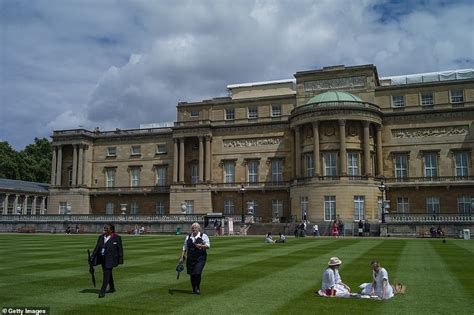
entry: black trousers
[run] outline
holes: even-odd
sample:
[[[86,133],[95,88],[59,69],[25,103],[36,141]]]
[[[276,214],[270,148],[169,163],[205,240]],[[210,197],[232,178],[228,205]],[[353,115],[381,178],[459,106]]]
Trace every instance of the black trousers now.
[[[103,274],[103,279],[102,286],[100,292],[100,294],[105,294],[106,292],[107,286],[109,286],[110,290],[115,290],[114,282],[112,272],[112,268],[105,268],[104,264],[103,266],[102,264]]]

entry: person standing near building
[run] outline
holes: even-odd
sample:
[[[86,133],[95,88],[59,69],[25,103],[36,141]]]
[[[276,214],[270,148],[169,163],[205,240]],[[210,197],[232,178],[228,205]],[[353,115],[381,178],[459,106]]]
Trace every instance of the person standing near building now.
[[[210,242],[208,236],[200,231],[201,229],[199,224],[196,222],[191,225],[192,232],[185,239],[181,255],[178,262],[182,263],[186,259],[187,272],[190,276],[193,292],[195,294],[200,294],[201,275],[207,260],[207,251],[210,247]]]
[[[99,298],[104,298],[108,285],[109,289],[108,293],[112,293],[116,291],[115,285],[112,273],[113,268],[118,266],[119,264],[123,264],[123,250],[121,237],[115,233],[115,229],[113,225],[107,223],[104,227],[104,233],[99,237],[95,248],[91,257],[91,264],[94,266],[101,264],[103,272],[103,279],[102,286],[99,293]]]

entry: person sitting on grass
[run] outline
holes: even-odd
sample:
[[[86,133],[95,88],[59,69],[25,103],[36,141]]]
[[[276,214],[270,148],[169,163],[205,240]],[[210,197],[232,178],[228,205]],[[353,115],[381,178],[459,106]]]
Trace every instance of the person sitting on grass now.
[[[272,238],[272,233],[270,232],[268,232],[265,239],[265,243],[271,243],[273,244],[274,242]]]
[[[389,282],[388,274],[384,267],[383,269],[377,260],[372,260],[371,264],[373,271],[373,279],[372,283],[366,283],[361,285],[362,290],[361,294],[364,295],[377,296],[382,299],[388,299],[392,298],[394,294],[393,289]]]
[[[279,239],[274,242],[276,243],[284,243],[286,242],[286,238],[284,234],[280,232],[279,235]]]
[[[329,260],[327,269],[323,272],[322,282],[322,286],[321,290],[317,292],[319,296],[336,297],[350,297],[350,287],[343,283],[341,277],[339,273],[339,268],[342,262],[338,257],[333,257]]]

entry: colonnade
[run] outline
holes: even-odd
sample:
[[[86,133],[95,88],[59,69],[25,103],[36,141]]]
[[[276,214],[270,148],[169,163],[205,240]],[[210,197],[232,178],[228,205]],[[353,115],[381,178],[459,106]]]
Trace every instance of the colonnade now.
[[[85,150],[87,150],[87,145],[81,144],[72,144],[73,149],[72,182],[72,186],[79,186],[83,185],[84,175],[84,170]],[[63,149],[63,145],[53,145],[52,156],[51,179],[51,185],[56,186],[62,186],[62,171]]]
[[[19,193],[5,193],[3,200],[3,210],[1,213],[4,215],[10,214],[15,215],[20,214],[24,215],[29,214],[33,215],[40,214],[44,214],[46,209],[46,202],[47,196],[42,195],[38,195]],[[31,210],[28,214],[28,202],[32,197]],[[13,203],[9,210],[11,196],[15,196],[14,197]],[[39,204],[39,214],[37,211],[37,207]],[[20,196],[24,196],[22,200],[20,200]],[[21,209],[21,212],[18,212],[17,209]]]
[[[212,139],[211,136],[198,136],[199,150],[198,173],[199,178],[198,180],[200,183],[205,182],[209,182],[211,179],[211,143]],[[173,183],[185,183],[185,145],[186,137],[180,137],[178,138],[174,138],[174,150],[173,173]]]

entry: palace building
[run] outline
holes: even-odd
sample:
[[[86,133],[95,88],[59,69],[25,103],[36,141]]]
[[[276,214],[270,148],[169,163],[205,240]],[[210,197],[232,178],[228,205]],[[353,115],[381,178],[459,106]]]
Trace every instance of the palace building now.
[[[333,66],[315,70],[296,72],[293,79],[228,85],[228,96],[195,102],[181,102],[177,104],[177,121],[173,123],[142,125],[140,129],[107,131],[78,129],[55,131],[53,135],[53,155],[51,183],[48,200],[48,214],[109,214],[168,215],[185,213],[202,214],[216,212],[238,216],[252,214],[264,222],[302,219],[305,212],[310,222],[332,221],[338,215],[347,222],[362,220],[375,223],[395,214],[471,215],[474,195],[474,69],[447,71],[380,78],[374,65]]]

